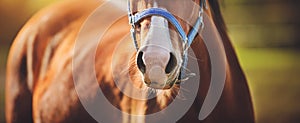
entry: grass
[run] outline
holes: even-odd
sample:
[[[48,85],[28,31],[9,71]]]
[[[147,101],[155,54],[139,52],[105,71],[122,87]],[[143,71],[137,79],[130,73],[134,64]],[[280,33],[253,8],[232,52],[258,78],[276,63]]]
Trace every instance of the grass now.
[[[5,83],[4,85],[5,79],[5,68],[6,62],[8,51],[8,46],[2,46],[4,45],[0,46],[0,123],[1,123],[5,122],[4,117],[4,89]]]
[[[300,71],[300,52],[294,50],[276,49],[249,49],[237,48],[238,54],[242,66],[249,81],[249,84],[253,99],[256,116],[258,123],[264,123],[268,122],[277,123],[281,123],[285,122],[292,123],[299,123],[300,119],[298,115],[300,114],[300,107],[299,103],[300,99],[300,83],[299,79]]]

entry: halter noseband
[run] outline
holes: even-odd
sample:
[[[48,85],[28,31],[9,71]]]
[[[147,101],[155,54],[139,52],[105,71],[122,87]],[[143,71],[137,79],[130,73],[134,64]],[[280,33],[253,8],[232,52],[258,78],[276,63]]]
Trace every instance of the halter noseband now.
[[[130,29],[131,35],[136,49],[138,52],[139,48],[138,43],[136,39],[136,34],[135,25],[141,21],[143,19],[150,16],[159,16],[163,17],[169,21],[176,29],[180,36],[182,40],[185,45],[184,50],[182,67],[184,67],[184,68],[181,68],[181,73],[180,78],[183,78],[185,74],[185,73],[184,69],[185,67],[186,69],[188,58],[187,49],[189,48],[193,41],[199,30],[200,28],[200,32],[202,30],[204,26],[203,19],[203,9],[206,5],[206,0],[202,0],[200,1],[200,5],[199,14],[195,24],[194,24],[193,28],[189,31],[187,35],[186,34],[183,29],[179,22],[171,13],[166,10],[159,8],[152,8],[146,9],[140,12],[133,14],[131,10],[130,9],[130,0],[128,0],[128,13],[129,23],[131,26],[131,31]]]

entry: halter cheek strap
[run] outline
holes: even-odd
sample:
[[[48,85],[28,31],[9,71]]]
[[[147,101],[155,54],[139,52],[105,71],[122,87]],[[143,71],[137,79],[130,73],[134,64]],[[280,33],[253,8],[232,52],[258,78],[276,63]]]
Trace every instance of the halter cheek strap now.
[[[132,12],[130,9],[130,0],[128,0],[128,16],[130,25],[132,26],[131,31],[131,36],[133,40],[137,51],[139,50],[139,47],[137,42],[136,37],[135,25],[141,21],[143,19],[150,16],[159,16],[163,17],[169,21],[176,29],[185,45],[184,49],[183,60],[181,71],[181,78],[183,78],[185,76],[185,72],[184,68],[186,68],[188,59],[188,55],[187,50],[189,48],[193,41],[199,30],[201,31],[203,28],[204,27],[203,22],[203,9],[205,6],[206,0],[201,0],[200,4],[200,8],[198,17],[195,24],[191,30],[189,31],[187,35],[185,33],[182,27],[179,22],[171,13],[166,10],[159,8],[150,8],[138,13],[134,14],[132,14]]]

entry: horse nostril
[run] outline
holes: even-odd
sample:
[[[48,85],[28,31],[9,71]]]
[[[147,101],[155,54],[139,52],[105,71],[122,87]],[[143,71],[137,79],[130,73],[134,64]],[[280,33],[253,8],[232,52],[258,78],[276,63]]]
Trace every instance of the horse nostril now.
[[[173,53],[170,53],[170,58],[166,67],[165,72],[166,73],[168,74],[172,72],[175,68],[177,64],[177,62],[176,58]]]
[[[146,68],[146,67],[142,58],[143,56],[143,52],[139,52],[138,54],[137,61],[137,65],[139,70],[144,74],[145,74]]]

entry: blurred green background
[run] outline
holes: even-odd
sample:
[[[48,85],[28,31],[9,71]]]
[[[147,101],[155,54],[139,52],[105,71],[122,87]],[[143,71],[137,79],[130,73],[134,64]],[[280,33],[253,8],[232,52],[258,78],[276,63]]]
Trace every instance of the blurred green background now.
[[[300,81],[299,79],[300,73],[300,0],[221,0],[221,8],[228,28],[228,32],[236,49],[240,62],[248,79],[254,105],[256,119],[258,123],[300,123]],[[0,123],[4,122],[4,98],[5,66],[9,48],[13,40],[17,33],[24,24],[36,11],[49,4],[59,0],[0,0]]]

